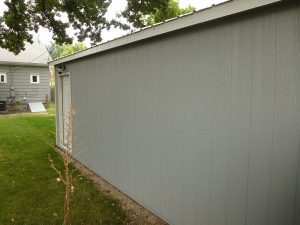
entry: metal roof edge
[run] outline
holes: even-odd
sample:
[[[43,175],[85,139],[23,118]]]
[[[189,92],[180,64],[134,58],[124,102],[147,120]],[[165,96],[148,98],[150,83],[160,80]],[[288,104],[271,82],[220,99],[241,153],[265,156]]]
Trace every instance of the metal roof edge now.
[[[55,65],[71,61],[95,54],[112,49],[123,46],[143,40],[165,34],[188,27],[201,24],[207,22],[239,13],[276,3],[285,1],[287,0],[232,0],[234,1],[225,2],[219,5],[204,9],[197,12],[182,16],[178,19],[179,17],[158,24],[145,29],[140,29],[130,34],[124,36],[87,49],[68,56],[51,61],[48,65]]]

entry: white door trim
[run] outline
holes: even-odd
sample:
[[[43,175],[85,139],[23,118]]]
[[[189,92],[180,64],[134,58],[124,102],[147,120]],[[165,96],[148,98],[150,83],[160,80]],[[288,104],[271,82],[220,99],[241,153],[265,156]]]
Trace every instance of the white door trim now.
[[[69,99],[71,107],[72,105],[72,100],[71,95],[72,97],[71,86],[71,76],[70,72],[65,73],[61,74],[58,77],[58,99],[57,97],[58,103],[58,116],[57,114],[58,122],[58,146],[63,149],[66,150],[66,146],[64,144],[64,136],[65,138],[64,131],[64,121],[65,113],[63,107],[63,78],[68,77],[69,81]]]

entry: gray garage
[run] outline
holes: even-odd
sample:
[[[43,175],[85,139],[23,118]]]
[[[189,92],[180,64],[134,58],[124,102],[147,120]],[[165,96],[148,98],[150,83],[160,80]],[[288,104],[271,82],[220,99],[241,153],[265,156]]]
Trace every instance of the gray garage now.
[[[73,150],[74,157],[132,198],[172,225],[300,225],[300,190],[299,167],[300,133],[300,1],[260,0],[235,0],[189,15],[163,23],[52,62],[57,68],[57,122],[58,142],[64,135],[60,132],[64,122],[64,113],[70,105],[76,110]]]

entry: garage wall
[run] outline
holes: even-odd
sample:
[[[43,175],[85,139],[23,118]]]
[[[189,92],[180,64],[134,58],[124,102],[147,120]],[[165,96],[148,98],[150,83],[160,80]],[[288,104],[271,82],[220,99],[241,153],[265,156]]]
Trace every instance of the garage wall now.
[[[285,225],[300,224],[299,176],[300,110],[300,3],[289,3],[233,17],[139,43],[66,64],[67,71],[71,73],[72,91],[72,103],[76,112],[75,121],[75,140],[73,152],[76,158],[104,178],[171,224],[200,225]]]

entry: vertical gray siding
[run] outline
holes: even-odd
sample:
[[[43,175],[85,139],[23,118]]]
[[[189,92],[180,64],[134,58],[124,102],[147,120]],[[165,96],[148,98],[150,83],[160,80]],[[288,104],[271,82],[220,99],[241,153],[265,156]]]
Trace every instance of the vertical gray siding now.
[[[130,196],[160,216],[171,224],[202,225],[300,225],[299,151],[300,134],[300,7],[297,3],[284,6],[269,8],[234,17],[163,37],[76,61],[67,64],[67,69],[71,74],[73,107],[76,111],[75,124],[80,125],[75,131],[76,142],[73,151],[76,158]]]
[[[25,66],[21,67],[17,66],[13,66],[12,68],[16,68],[18,69],[13,69],[9,66],[0,65],[0,73],[7,73],[7,84],[0,84],[0,99],[5,100],[10,96],[10,87],[13,86],[15,87],[15,92],[16,98],[22,99],[27,96],[28,102],[45,101],[45,97],[47,94],[50,100],[50,92],[49,69],[48,67],[34,66]],[[30,84],[30,73],[38,73],[40,76],[40,84]]]

